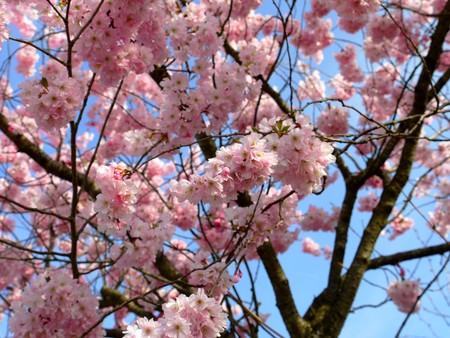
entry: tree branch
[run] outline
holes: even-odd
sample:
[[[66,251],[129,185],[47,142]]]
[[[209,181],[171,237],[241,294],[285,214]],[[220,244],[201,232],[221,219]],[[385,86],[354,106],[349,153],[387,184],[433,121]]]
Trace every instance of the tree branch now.
[[[184,294],[189,295],[193,293],[193,290],[187,285],[187,281],[185,279],[173,265],[165,255],[163,251],[159,251],[157,254],[155,264],[162,276],[172,283],[175,288],[180,292]]]
[[[322,322],[319,331],[326,337],[338,337],[355,297],[363,276],[369,265],[376,241],[382,230],[386,226],[388,218],[401,192],[408,181],[414,161],[421,129],[420,119],[425,113],[428,100],[429,90],[437,63],[442,52],[443,44],[450,27],[450,2],[448,0],[431,39],[431,43],[414,92],[414,102],[409,115],[412,119],[402,122],[403,128],[410,131],[410,138],[406,138],[397,171],[389,185],[385,187],[380,199],[365,230],[352,263],[349,269],[336,298],[328,311],[327,320]],[[369,167],[375,163],[370,162],[365,172],[375,171],[380,166],[372,167],[371,171]]]
[[[258,253],[268,274],[273,289],[276,297],[276,304],[280,312],[287,329],[291,337],[308,337],[311,332],[311,328],[308,322],[301,318],[297,310],[291,291],[288,280],[283,270],[275,252],[271,244],[268,242],[258,248]]]
[[[126,303],[128,301],[127,297],[123,295],[120,291],[104,286],[103,286],[101,290],[101,294],[102,298],[99,304],[100,308],[111,307],[109,306],[115,307],[122,304]],[[126,305],[127,309],[132,312],[141,317],[153,318],[153,313],[146,311],[140,306],[136,302],[131,302]]]
[[[26,137],[24,135],[14,132],[8,122],[5,116],[0,113],[0,130],[15,144],[18,149],[18,151],[26,154],[40,165],[47,173],[52,174],[60,178],[69,182],[72,182],[72,169],[58,161],[54,160]],[[86,181],[85,189],[90,196],[95,199],[100,192],[99,188],[95,184],[95,182],[78,171],[77,175],[78,179],[78,185],[81,186],[85,179]]]
[[[404,261],[426,257],[434,255],[441,255],[445,253],[450,251],[450,243],[445,243],[445,244],[428,247],[407,251],[387,256],[381,256],[371,260],[367,269],[367,270],[376,269],[383,266],[390,265],[394,265]]]

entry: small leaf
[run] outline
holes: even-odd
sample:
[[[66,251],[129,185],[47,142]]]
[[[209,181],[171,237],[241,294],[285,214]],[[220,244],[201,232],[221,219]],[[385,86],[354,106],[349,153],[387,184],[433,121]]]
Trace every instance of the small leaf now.
[[[40,81],[40,83],[44,88],[48,90],[48,81],[44,76]]]
[[[59,6],[62,10],[66,5],[67,7],[68,1],[66,0],[60,0],[59,2]]]

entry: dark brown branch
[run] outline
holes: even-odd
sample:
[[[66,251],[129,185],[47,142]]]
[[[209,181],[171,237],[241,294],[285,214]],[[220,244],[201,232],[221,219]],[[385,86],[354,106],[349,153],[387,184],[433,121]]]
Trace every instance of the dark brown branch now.
[[[339,218],[336,230],[336,234],[333,253],[330,266],[330,270],[328,278],[328,287],[331,294],[337,294],[341,281],[341,275],[343,264],[343,262],[347,246],[348,229],[349,229],[351,219],[354,205],[357,197],[357,193],[359,188],[354,181],[350,179],[346,181],[346,191]]]
[[[119,329],[105,329],[105,333],[106,333],[105,337],[108,338],[120,338],[124,336],[123,331]]]
[[[111,307],[115,307],[125,303],[128,301],[127,297],[123,295],[120,291],[110,288],[103,286],[101,290],[101,294],[102,298],[99,304],[101,308]],[[146,311],[135,302],[129,302],[126,306],[129,311],[132,312],[141,317],[153,318],[153,313]]]
[[[262,261],[267,272],[276,297],[276,304],[280,312],[287,329],[291,337],[308,337],[311,332],[311,328],[308,322],[302,319],[297,310],[291,291],[288,280],[282,268],[275,251],[270,243],[266,243],[258,248],[258,253]]]
[[[389,265],[393,265],[409,260],[421,258],[430,256],[435,255],[441,255],[445,253],[450,251],[450,243],[445,243],[445,244],[428,247],[407,251],[387,256],[381,256],[371,260],[367,269],[368,270],[372,269],[376,269],[383,266]]]
[[[205,133],[203,132],[202,132],[195,135],[201,150],[206,160],[208,160],[215,157],[216,155],[217,148],[214,142],[213,138],[212,138]]]
[[[193,293],[193,291],[187,284],[185,279],[178,271],[164,254],[162,251],[158,251],[156,259],[155,264],[162,276],[167,279],[171,283],[173,283],[173,286],[180,292],[184,294],[189,295]]]
[[[447,83],[450,79],[450,68],[448,68],[444,73],[438,80],[435,84],[433,89],[428,93],[429,98],[429,102],[433,97],[434,92],[439,93]]]
[[[277,306],[288,331],[292,337],[306,337],[310,334],[311,330],[310,324],[300,316],[292,296],[292,293],[286,276],[277,258],[277,254],[269,242],[258,248],[258,253],[269,276],[275,295],[277,302]],[[280,109],[287,115],[292,115],[292,111],[283,99],[280,94],[273,89],[261,74],[253,78],[262,82],[262,90],[272,98],[277,104]],[[242,64],[237,51],[233,49],[226,39],[223,46],[225,50],[238,64]],[[242,205],[238,203],[241,206],[248,206]]]

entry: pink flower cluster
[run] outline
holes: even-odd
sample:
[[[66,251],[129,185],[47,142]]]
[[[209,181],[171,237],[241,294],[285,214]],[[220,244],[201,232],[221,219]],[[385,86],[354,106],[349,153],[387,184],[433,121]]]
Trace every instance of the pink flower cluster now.
[[[420,301],[415,304],[421,292],[418,280],[408,280],[398,281],[396,280],[389,285],[388,290],[388,294],[389,296],[397,307],[399,311],[406,313],[410,312],[415,313],[420,310]]]
[[[123,238],[123,245],[115,244],[110,248],[111,259],[117,262],[115,266],[126,269],[132,267],[150,270],[152,267],[158,251],[163,249],[163,243],[171,238],[176,228],[167,223],[168,220],[163,219],[158,222],[150,222],[148,219],[144,221],[137,217],[137,213],[133,213],[134,217],[129,219],[126,223],[121,223],[121,221],[109,222],[108,232],[122,236]],[[127,236],[123,237],[123,232],[126,232]],[[104,225],[99,226],[102,229]]]
[[[387,15],[381,16],[372,16],[367,25],[367,35],[364,44],[365,53],[368,59],[372,62],[378,62],[384,58],[395,59],[396,63],[403,64],[411,57],[410,48],[412,48],[411,41],[418,49],[429,38],[425,36],[421,36],[420,28],[421,22],[424,17],[420,15],[414,15],[405,19],[399,10],[390,12],[394,19]],[[418,10],[424,14],[424,7]]]
[[[7,27],[8,22],[9,24],[9,19],[8,10],[6,9],[6,5],[4,0],[0,0],[0,49],[1,52],[3,42],[7,40],[9,37],[9,30]]]
[[[8,238],[4,235],[7,233],[11,233],[14,231],[15,227],[15,220],[7,216],[0,215],[0,232],[3,232],[2,236],[5,238]],[[1,198],[0,201],[4,202],[3,201]],[[1,247],[2,249],[4,248],[2,247]]]
[[[387,63],[375,69],[376,70],[371,76],[367,78],[365,83],[361,90],[364,105],[368,112],[369,112],[374,116],[377,121],[383,121],[387,119],[391,116],[390,112],[394,111],[397,104],[397,99],[392,97],[392,93],[394,92],[394,85],[399,76],[398,69],[392,65]]]
[[[365,212],[372,212],[376,206],[378,204],[379,200],[375,193],[371,192],[369,192],[367,196],[363,196],[359,197],[358,202],[359,203],[358,207],[358,211]]]
[[[322,17],[326,15],[333,9],[332,2],[328,0],[311,0],[311,6],[314,13],[318,16]]]
[[[34,272],[33,266],[26,261],[31,259],[30,254],[0,242],[0,257],[3,257],[0,261],[0,269],[1,273],[0,278],[0,291],[2,291],[9,287],[23,287],[23,284],[30,279]],[[14,230],[14,224],[12,219],[0,216],[0,230],[1,238],[5,240],[11,240],[11,238],[5,234],[1,234],[1,232],[9,232]],[[14,261],[15,262],[12,266],[10,261]]]
[[[168,17],[163,1],[152,1],[138,0],[130,2],[125,6],[121,0],[112,0],[104,3],[101,10],[95,17],[81,36],[75,47],[81,58],[89,62],[92,69],[101,75],[102,83],[108,86],[114,85],[117,81],[131,71],[137,74],[152,71],[154,64],[163,63],[168,54],[166,46],[167,38],[162,24]],[[98,4],[95,0],[83,0],[75,6],[70,6],[70,16],[71,32],[77,34],[90,18]]]
[[[68,334],[79,337],[91,327],[99,318],[98,301],[87,286],[71,278],[65,271],[58,270],[40,275],[21,293],[21,300],[12,302],[13,315],[9,323],[11,331],[18,337],[45,337],[66,338]],[[103,329],[98,325],[86,336],[91,338],[98,337],[103,337]]]
[[[209,60],[201,59],[196,61],[193,69],[199,77],[196,81],[197,85],[196,89],[188,90],[193,82],[193,78],[189,78],[185,73],[179,72],[172,74],[170,79],[166,78],[161,84],[163,88],[163,101],[160,107],[159,117],[161,130],[170,130],[170,136],[178,137],[180,142],[192,142],[196,133],[207,131],[209,133],[218,133],[229,118],[229,113],[240,110],[244,99],[252,92],[249,88],[251,81],[246,75],[244,67],[234,63],[230,63],[216,54],[214,68]]]
[[[193,258],[193,262],[188,271],[192,271],[189,277],[189,284],[200,286],[209,294],[213,297],[218,300],[228,293],[229,290],[232,286],[232,280],[227,268],[226,263],[222,261],[211,263],[208,257],[209,255],[207,251],[199,251]]]
[[[337,13],[341,17],[349,19],[362,16],[366,16],[373,13],[377,11],[380,6],[380,0],[329,0],[330,4]]]
[[[355,46],[347,44],[343,50],[339,53],[334,54],[335,59],[339,62],[339,68],[344,80],[351,82],[362,82],[364,79],[364,75],[362,71],[357,62],[356,55],[357,57],[357,51]]]
[[[204,6],[204,10],[212,13],[215,15],[221,15],[220,20],[224,21],[229,18],[230,13],[233,20],[229,20],[232,22],[238,20],[242,18],[246,20],[252,17],[252,11],[258,8],[261,4],[263,0],[237,0],[233,1],[231,9],[229,0],[216,0],[214,1],[201,1],[201,4]]]
[[[307,214],[303,218],[300,223],[301,227],[303,231],[319,231],[334,232],[337,225],[338,218],[340,213],[340,208],[334,206],[331,215],[323,209],[317,207],[313,205],[310,205]]]
[[[231,226],[235,231],[233,238],[232,238],[234,246],[229,249],[239,250],[234,254],[239,257],[244,256],[248,259],[254,259],[258,257],[256,253],[257,248],[270,238],[274,250],[278,253],[284,253],[297,238],[299,233],[299,228],[291,226],[297,223],[300,217],[300,213],[296,211],[299,198],[294,194],[283,200],[282,204],[273,204],[292,190],[292,188],[286,184],[281,191],[273,188],[266,194],[262,194],[259,198],[259,202],[256,207],[252,206],[244,208],[238,207],[228,208],[225,212],[227,221],[231,222]],[[254,203],[256,202],[257,196],[253,196]]]
[[[366,180],[367,181],[363,184],[366,186],[377,189],[378,188],[383,188],[383,180],[378,176],[373,176]]]
[[[35,118],[37,125],[47,131],[51,131],[66,126],[68,122],[75,119],[76,113],[81,107],[83,97],[82,84],[74,78],[67,76],[67,69],[55,61],[51,60],[40,70],[42,77],[40,80],[36,79],[25,81],[18,86],[22,88],[20,96],[28,112]]]
[[[306,237],[302,242],[302,252],[311,254],[318,257],[319,256],[321,255],[320,245],[310,238],[308,237]]]
[[[262,1],[263,0],[237,0],[233,2],[232,15],[235,17],[244,17],[250,14],[251,11],[256,9],[261,5]],[[226,0],[225,2],[228,7],[228,3]]]
[[[308,12],[303,16],[306,23],[306,27],[301,27],[298,22],[293,22],[293,30],[291,40],[292,45],[301,50],[303,57],[313,57],[318,65],[323,59],[323,49],[331,45],[334,36],[331,32],[332,23],[330,19],[323,20],[316,12]]]
[[[325,98],[325,83],[321,80],[319,71],[314,70],[312,74],[306,77],[305,79],[300,81],[298,85],[298,94],[300,100],[308,100],[306,99],[315,100],[319,100]]]
[[[124,224],[130,219],[131,215],[135,210],[135,206],[137,189],[132,180],[126,178],[126,170],[115,163],[112,163],[108,166],[101,166],[96,170],[95,180],[102,192],[97,196],[94,207],[94,211],[98,212],[99,224],[99,230],[108,233],[117,235],[121,237],[125,234]]]
[[[333,250],[327,245],[320,249],[320,245],[312,239],[310,237],[306,237],[302,242],[302,252],[305,253],[318,257],[323,254],[325,259],[329,260],[332,256],[333,252]]]
[[[148,130],[142,129],[133,129],[124,133],[123,135],[125,146],[125,152],[131,156],[141,156],[149,150],[153,144],[152,143],[152,138],[151,134]]]
[[[240,41],[238,45],[240,59],[243,64],[248,70],[251,75],[256,76],[260,74],[267,76],[272,66],[276,59],[278,50],[278,45],[272,36],[268,36],[259,40],[255,38],[248,42]]]
[[[390,223],[390,225],[393,231],[392,235],[389,238],[389,240],[393,240],[404,233],[410,229],[414,226],[414,220],[410,218],[404,216],[400,214]]]
[[[332,78],[329,83],[329,87],[335,90],[330,96],[331,98],[335,98],[343,100],[348,100],[354,95],[356,91],[355,87],[353,83],[346,80],[344,78],[341,74],[338,74]]]
[[[35,48],[28,46],[24,46],[18,50],[16,57],[17,61],[16,71],[26,77],[30,77],[34,75],[36,70],[35,69],[35,65],[39,58]]]
[[[278,117],[282,117],[283,113],[273,99],[266,94],[262,94],[260,101],[250,100],[245,104],[243,109],[232,114],[233,123],[233,127],[239,131],[244,132],[248,126],[253,124],[253,120],[257,111],[257,124],[264,118],[268,119],[274,116]]]
[[[144,318],[138,319],[135,324],[127,327],[124,338],[148,338],[157,337],[166,338],[170,337],[183,338],[210,338],[219,337],[221,332],[223,332],[227,326],[227,315],[222,308],[218,301],[213,298],[208,297],[202,289],[198,289],[197,293],[193,294],[188,297],[182,294],[175,299],[170,300],[162,306],[163,310],[163,316],[157,320]]]
[[[380,5],[380,0],[330,0],[330,4],[332,7],[338,14],[340,18],[339,23],[340,28],[349,33],[354,33],[356,32],[367,24],[370,15],[376,12]]]
[[[442,235],[442,236],[447,237],[450,232],[450,212],[449,214],[450,207],[450,203],[447,201],[438,203],[438,204],[434,212],[429,212],[431,220],[433,225],[433,229]]]
[[[303,197],[321,188],[323,182],[323,178],[328,175],[325,170],[327,166],[335,161],[333,154],[333,147],[327,143],[321,141],[315,135],[309,118],[304,115],[296,115],[296,123],[289,119],[281,120],[274,117],[268,120],[264,118],[257,128],[263,133],[271,133],[264,138],[267,140],[267,148],[277,154],[278,160],[278,164],[274,167],[272,176],[276,179],[293,188],[299,196]]]
[[[450,182],[447,180],[443,180],[439,188],[441,198],[437,199],[437,203],[434,211],[429,213],[433,230],[437,232],[446,238],[450,232],[450,199],[448,198],[450,191]]]
[[[348,123],[349,115],[349,110],[345,108],[339,107],[331,107],[323,110],[318,118],[317,125],[320,131],[329,136],[338,135],[336,136],[342,135],[348,133],[349,127],[349,121]]]
[[[205,175],[194,174],[190,176],[189,180],[183,179],[178,182],[173,181],[172,192],[177,196],[180,201],[188,200],[192,203],[198,203],[201,199],[205,202],[219,202],[226,198],[236,199],[238,192],[243,192],[268,181],[270,175],[277,162],[277,158],[275,153],[266,149],[266,141],[257,134],[253,133],[241,139],[241,143],[236,143],[218,150],[215,158],[209,160],[205,167]]]
[[[222,38],[218,34],[221,28],[218,18],[212,13],[206,12],[205,4],[197,4],[192,2],[187,5],[186,10],[181,12],[165,25],[165,29],[170,38],[169,43],[173,49],[174,55],[179,61],[186,61],[191,57],[198,57],[203,58],[210,57],[215,54],[223,44]]]

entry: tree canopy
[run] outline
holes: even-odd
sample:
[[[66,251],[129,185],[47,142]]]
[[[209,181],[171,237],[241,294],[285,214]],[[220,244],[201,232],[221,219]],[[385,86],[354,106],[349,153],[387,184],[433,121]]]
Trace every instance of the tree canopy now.
[[[411,317],[424,310],[449,326],[449,293],[446,267],[450,258],[450,181],[449,82],[450,76],[450,0],[315,0],[307,1],[285,0],[133,0],[0,0],[0,319],[13,337],[178,337],[339,337],[350,314],[371,307],[381,312],[392,302],[405,317],[390,334],[399,336]],[[304,289],[288,269],[313,270],[322,265],[320,291]],[[263,305],[269,292],[276,300],[271,310],[283,320],[274,326]],[[384,291],[375,304],[366,298],[369,287]],[[280,259],[288,254],[296,263],[287,265]],[[302,261],[307,255],[317,261],[317,267]],[[257,281],[266,277],[266,288]],[[435,304],[442,299],[447,309]]]

